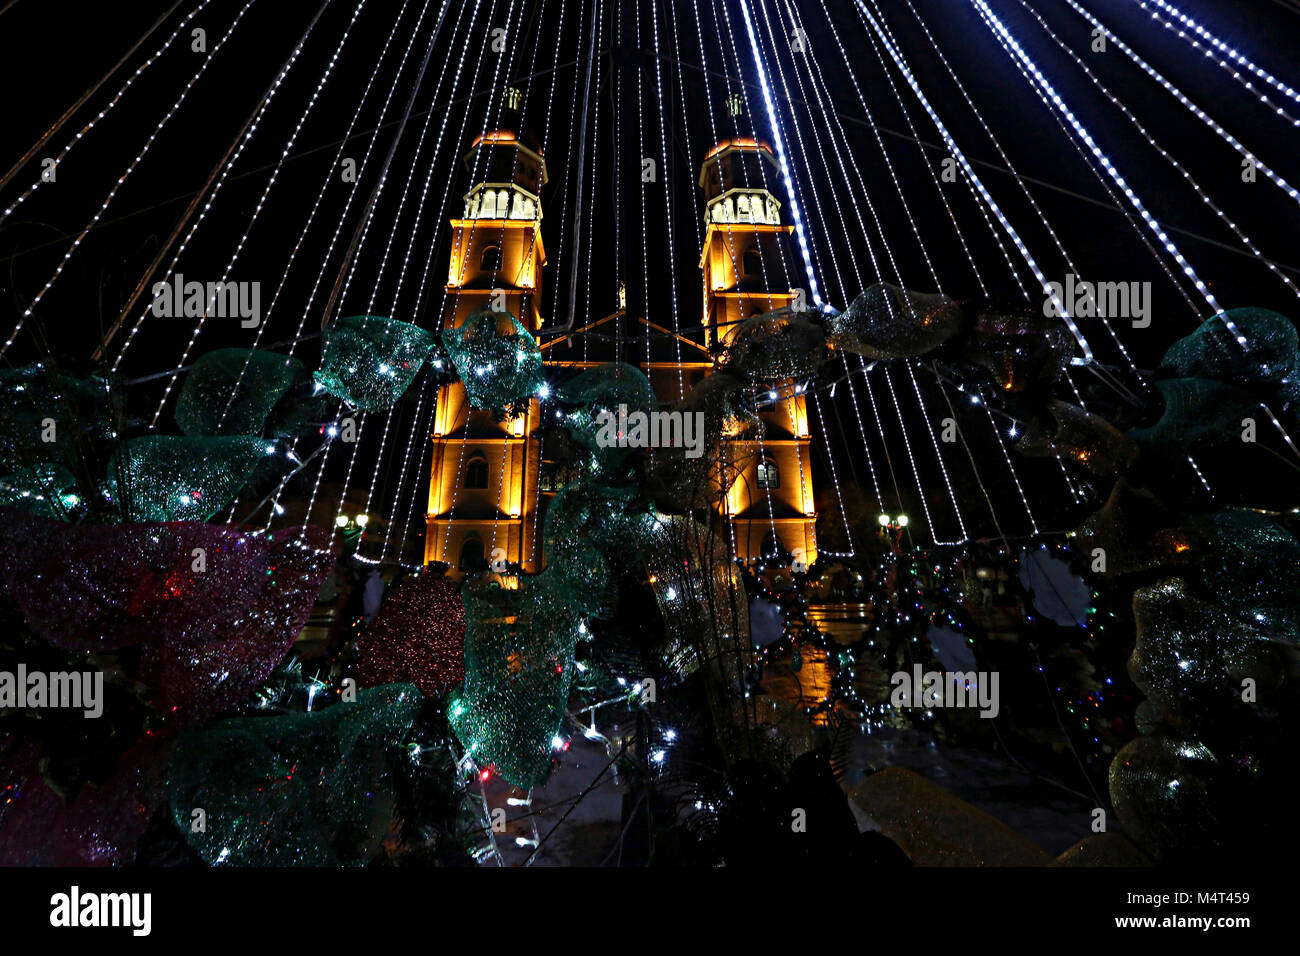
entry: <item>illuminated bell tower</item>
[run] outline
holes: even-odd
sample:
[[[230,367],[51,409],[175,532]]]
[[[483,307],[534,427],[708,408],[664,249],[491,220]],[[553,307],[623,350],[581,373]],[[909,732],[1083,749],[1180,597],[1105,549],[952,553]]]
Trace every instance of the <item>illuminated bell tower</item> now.
[[[805,291],[788,287],[787,263],[793,262],[786,244],[794,226],[781,223],[781,203],[766,185],[779,180],[779,170],[770,145],[749,137],[737,137],[720,142],[705,156],[698,183],[705,193],[705,233],[700,264],[703,274],[703,320],[706,344],[727,343],[741,323],[753,317],[778,310],[804,307]],[[727,442],[728,463],[737,473],[724,498],[724,511],[733,526],[737,556],[749,562],[770,551],[774,543],[809,565],[816,559],[815,516],[808,418],[801,384],[786,380],[767,383],[769,399],[760,408],[762,436]],[[779,316],[772,321],[790,321]]]
[[[495,560],[519,563],[529,572],[538,565],[532,517],[537,507],[538,442],[534,436],[539,418],[536,399],[530,402],[525,414],[506,422],[494,422],[490,412],[472,409],[460,382],[439,388],[431,440],[433,444],[424,560],[449,562],[452,577],[484,568]],[[461,218],[451,220],[453,237],[446,291],[449,297],[443,328],[458,328],[472,312],[492,308],[512,313],[531,334],[539,330],[542,269],[546,261],[542,240],[540,191],[547,181],[546,165],[539,148],[512,130],[501,129],[478,136],[463,160],[472,177]]]

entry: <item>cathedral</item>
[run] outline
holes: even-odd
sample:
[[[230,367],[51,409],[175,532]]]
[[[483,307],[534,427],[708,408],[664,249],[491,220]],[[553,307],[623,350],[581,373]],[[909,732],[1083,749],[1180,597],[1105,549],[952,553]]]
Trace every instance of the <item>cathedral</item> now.
[[[672,331],[649,316],[630,315],[622,295],[616,312],[540,342],[545,365],[561,379],[610,361],[596,349],[574,349],[585,334],[627,322],[655,345],[636,363],[649,380],[663,408],[669,408],[715,367],[711,346],[725,345],[739,325],[754,316],[802,305],[802,290],[789,288],[784,265],[792,224],[782,223],[782,203],[769,186],[781,179],[772,147],[751,137],[731,137],[716,144],[703,158],[698,183],[703,193],[705,231],[699,262],[702,278],[700,325]],[[452,577],[500,563],[516,563],[532,574],[546,566],[540,539],[546,505],[563,480],[544,455],[540,403],[535,397],[516,418],[497,422],[489,412],[472,409],[460,382],[440,387],[433,426],[424,562],[447,562]],[[473,177],[460,218],[453,219],[444,328],[458,328],[473,312],[488,307],[509,312],[534,336],[543,326],[540,308],[546,254],[542,231],[542,193],[549,175],[539,144],[512,130],[500,129],[476,137],[463,161]],[[727,523],[736,557],[749,562],[779,552],[810,565],[817,553],[809,423],[802,389],[789,382],[772,382],[771,401],[760,406],[761,428],[728,442],[727,460],[735,465],[716,495],[719,519]]]

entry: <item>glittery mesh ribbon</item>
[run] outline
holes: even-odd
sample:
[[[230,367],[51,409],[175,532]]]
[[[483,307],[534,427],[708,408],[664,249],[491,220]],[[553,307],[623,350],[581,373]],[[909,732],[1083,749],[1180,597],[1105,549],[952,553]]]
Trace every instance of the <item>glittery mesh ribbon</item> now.
[[[482,309],[469,314],[461,326],[442,331],[442,341],[463,383],[471,405],[478,409],[500,409],[537,393],[544,380],[543,365],[540,350],[534,338],[510,312]]]
[[[56,463],[71,468],[76,466],[78,443],[84,440],[106,440],[113,437],[116,427],[108,380],[96,377],[83,380],[52,371],[39,364],[0,370],[0,474]]]
[[[268,676],[300,632],[334,560],[327,533],[310,527],[303,537],[243,533],[229,528],[199,524],[149,524],[109,527],[70,525],[9,511],[0,527],[0,567],[10,594],[33,631],[61,648],[94,653],[142,644],[138,676],[159,714],[178,726],[205,719],[244,699]]]
[[[658,400],[648,380],[640,370],[624,363],[609,363],[583,372],[558,390],[557,397],[561,402],[580,406],[564,418],[563,426],[575,443],[590,454],[588,472],[598,480],[616,480],[624,478],[624,467],[635,449],[599,441],[606,415],[618,416],[621,405],[629,416],[637,412],[648,414],[659,409]]]
[[[381,411],[391,407],[404,394],[434,347],[434,334],[413,324],[376,316],[352,316],[339,319],[324,331],[321,365],[315,376],[316,384],[326,392],[363,411]]]
[[[67,468],[53,463],[20,470],[0,478],[0,507],[12,507],[21,510],[50,517],[62,518],[78,499],[72,491],[75,485],[75,477]]]
[[[1285,382],[1290,386],[1290,397],[1300,397],[1300,334],[1290,319],[1270,310],[1255,308],[1237,308],[1210,318],[1192,333],[1179,340],[1167,352],[1161,364],[1187,378],[1200,378],[1247,385],[1275,385]],[[1229,321],[1236,327],[1236,334],[1227,326]],[[1239,334],[1245,343],[1236,341]]]
[[[400,745],[423,704],[420,692],[410,685],[396,684],[360,691],[354,701],[340,701],[319,711],[281,716],[232,718],[188,731],[178,739],[168,772],[167,792],[174,820],[195,850],[211,865],[272,866],[324,866],[363,865],[373,858],[393,831],[395,816],[392,777],[397,761],[408,759]],[[202,811],[203,829],[196,829],[196,811]]]
[[[1156,387],[1165,401],[1162,417],[1150,427],[1131,429],[1128,433],[1132,438],[1145,444],[1168,444],[1185,447],[1199,440],[1210,438],[1236,437],[1240,431],[1242,418],[1258,404],[1258,400],[1232,386],[1206,379],[1180,378],[1156,381]]]
[[[991,313],[982,313],[976,317],[964,350],[966,358],[990,371],[997,387],[1005,392],[1020,392],[1038,382],[1052,383],[1059,379],[1063,373],[1076,341],[1067,326],[1058,321],[1037,316]]]
[[[667,634],[667,665],[683,677],[706,662],[718,669],[726,685],[739,689],[742,669],[752,663],[748,600],[740,575],[732,563],[725,538],[710,534],[701,523],[680,515],[660,516],[652,525],[646,563]]]
[[[843,312],[830,318],[827,323],[828,339],[834,348],[858,354],[870,359],[892,359],[916,356],[929,351],[952,337],[961,329],[961,306],[942,295],[917,293],[889,284],[876,284],[863,291]]]
[[[256,349],[229,348],[212,351],[200,357],[187,374],[177,400],[174,416],[178,426],[186,435],[262,435],[272,410],[292,387],[306,380],[306,372],[301,362],[294,357]]]
[[[403,581],[384,602],[377,617],[367,625],[360,647],[358,678],[366,686],[403,682],[413,683],[427,696],[441,695],[464,678],[465,609],[456,584],[434,568],[425,568],[419,575]]]
[[[263,461],[274,455],[274,448],[264,439],[254,436],[191,437],[186,436],[148,435],[128,441],[115,452],[109,463],[106,489],[110,498],[130,522],[206,521],[229,506],[246,485]]]
[[[765,384],[805,378],[814,374],[830,357],[825,347],[826,336],[821,327],[809,320],[807,311],[797,312],[790,309],[782,309],[749,318],[724,334],[726,345],[723,361],[726,370],[753,383]]]
[[[448,702],[448,719],[458,739],[480,765],[493,765],[509,783],[525,789],[545,782],[551,770],[552,739],[563,721],[574,668],[574,651],[580,635],[580,620],[568,600],[569,588],[557,585],[552,568],[539,575],[520,579],[516,589],[501,588],[495,580],[484,576],[470,581],[464,590],[468,624],[465,659],[466,674],[463,686],[452,692]]]
[[[40,747],[33,743],[23,743],[0,737],[0,866],[110,866],[131,863],[137,842],[147,826],[152,813],[162,800],[161,785],[155,770],[155,744],[142,742],[120,757],[115,773],[99,784],[86,783],[66,799],[51,787],[40,772]]]
[[[1053,421],[1049,427],[1034,423],[1027,427],[1015,446],[1018,451],[1030,457],[1048,457],[1061,456],[1073,459],[1095,474],[1114,475],[1126,468],[1136,458],[1138,451],[1136,443],[1101,417],[1064,402],[1052,400],[1047,407]]]

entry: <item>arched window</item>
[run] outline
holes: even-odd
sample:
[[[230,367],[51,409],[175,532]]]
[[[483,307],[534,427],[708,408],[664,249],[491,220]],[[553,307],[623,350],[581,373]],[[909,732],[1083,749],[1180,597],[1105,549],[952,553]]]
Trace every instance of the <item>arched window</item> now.
[[[775,489],[780,487],[779,469],[775,461],[768,457],[759,462],[756,468],[756,486],[761,489]]]
[[[491,218],[495,215],[496,201],[496,191],[490,189],[482,192],[481,197],[481,202],[479,207],[481,214],[484,218]]]
[[[750,210],[749,197],[742,195],[737,198],[736,206],[738,222],[746,222],[750,221]]]
[[[488,460],[480,453],[475,453],[466,465],[464,487],[470,489],[486,489],[488,485]]]
[[[507,190],[503,189],[498,193],[497,204],[497,214],[496,218],[503,219],[508,218],[511,193]]]
[[[762,276],[762,258],[760,252],[755,248],[750,248],[744,252],[742,263],[742,268],[744,276],[748,278],[757,278]]]
[[[483,272],[499,273],[502,268],[502,257],[500,245],[494,244],[490,244],[484,248],[481,255],[480,268]]]
[[[477,535],[471,535],[462,544],[460,551],[458,567],[460,571],[471,572],[481,570],[486,567],[484,543]]]

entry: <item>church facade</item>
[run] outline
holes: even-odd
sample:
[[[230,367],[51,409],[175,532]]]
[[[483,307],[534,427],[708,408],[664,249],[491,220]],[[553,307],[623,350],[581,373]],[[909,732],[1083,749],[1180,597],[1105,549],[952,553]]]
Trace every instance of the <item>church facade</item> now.
[[[622,296],[616,312],[541,343],[545,366],[565,377],[605,362],[578,358],[574,344],[586,333],[624,321],[636,324],[643,334],[673,341],[675,354],[636,361],[666,409],[715,368],[710,346],[725,345],[745,320],[794,305],[801,291],[789,287],[785,265],[792,226],[781,222],[782,205],[767,183],[779,181],[776,159],[768,144],[739,136],[719,143],[704,158],[699,179],[705,202],[705,234],[699,264],[703,277],[700,327],[674,332],[646,316],[629,316]],[[424,562],[444,561],[456,577],[499,562],[516,563],[532,574],[545,567],[540,538],[546,506],[559,481],[543,455],[543,423],[536,397],[516,417],[503,421],[469,406],[463,385],[455,383],[439,388],[432,432],[432,462],[427,505]],[[499,130],[477,137],[464,159],[472,179],[461,217],[454,220],[443,328],[458,328],[471,313],[489,306],[506,310],[534,335],[542,328],[540,305],[546,255],[542,237],[542,192],[549,174],[539,148],[511,130]],[[760,408],[761,428],[725,443],[727,488],[717,488],[717,511],[729,529],[736,556],[749,562],[778,551],[811,565],[817,553],[809,423],[802,388],[791,382],[772,382]]]

